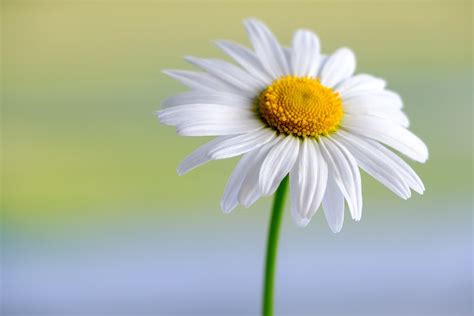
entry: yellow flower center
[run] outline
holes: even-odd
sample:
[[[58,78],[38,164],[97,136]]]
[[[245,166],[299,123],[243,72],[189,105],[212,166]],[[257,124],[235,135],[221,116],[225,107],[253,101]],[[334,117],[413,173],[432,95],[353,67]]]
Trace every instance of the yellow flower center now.
[[[285,76],[276,80],[260,95],[259,106],[259,112],[264,121],[271,127],[284,134],[307,137],[317,137],[321,135],[326,135],[337,130],[343,116],[342,101],[338,93],[329,88],[322,85],[318,79],[306,77]]]

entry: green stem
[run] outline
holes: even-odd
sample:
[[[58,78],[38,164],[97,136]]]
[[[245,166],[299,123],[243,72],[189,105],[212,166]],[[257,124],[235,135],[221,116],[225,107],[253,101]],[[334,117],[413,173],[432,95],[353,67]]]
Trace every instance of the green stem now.
[[[274,287],[276,264],[276,258],[277,254],[279,233],[281,225],[285,199],[288,183],[288,175],[281,182],[275,195],[273,204],[267,243],[264,283],[263,296],[262,316],[269,316],[273,315]]]

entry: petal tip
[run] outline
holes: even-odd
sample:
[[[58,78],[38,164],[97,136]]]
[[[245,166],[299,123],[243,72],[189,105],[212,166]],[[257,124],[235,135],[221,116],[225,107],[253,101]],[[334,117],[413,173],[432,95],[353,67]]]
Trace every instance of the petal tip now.
[[[298,219],[294,219],[295,224],[300,228],[304,228],[309,224],[310,220],[309,218],[302,218]]]
[[[339,228],[334,228],[330,227],[331,231],[335,234],[341,233],[340,232],[342,228],[343,227]]]
[[[415,190],[415,193],[416,191],[419,195],[423,195],[425,190],[424,188],[420,190]]]
[[[221,211],[225,214],[230,214],[237,205],[230,205],[223,200],[222,199],[220,203],[221,209]]]
[[[170,69],[162,69],[161,72],[166,75],[169,76],[173,76],[173,74],[174,70]]]
[[[263,23],[260,20],[254,17],[248,17],[244,19],[243,18],[243,22],[244,24],[253,23]]]
[[[194,63],[199,61],[200,59],[200,58],[192,56],[193,55],[186,55],[182,57],[184,58],[183,59],[188,62],[190,63]]]

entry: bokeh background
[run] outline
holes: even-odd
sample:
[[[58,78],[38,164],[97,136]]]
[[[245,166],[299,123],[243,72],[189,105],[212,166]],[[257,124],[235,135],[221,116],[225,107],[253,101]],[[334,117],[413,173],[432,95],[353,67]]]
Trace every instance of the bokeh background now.
[[[210,40],[226,38],[249,44],[241,22],[247,15],[263,19],[286,45],[290,43],[292,32],[300,26],[318,31],[324,52],[331,52],[342,45],[352,47],[358,56],[358,71],[386,78],[390,88],[402,94],[413,131],[428,143],[431,157],[426,165],[412,164],[426,184],[426,194],[403,201],[364,174],[364,217],[358,224],[347,217],[341,234],[331,234],[321,211],[306,229],[298,229],[285,214],[279,256],[276,309],[282,315],[470,315],[472,311],[472,189],[472,1],[290,1],[286,2],[138,1],[36,1],[8,0],[2,2],[2,91],[1,315],[68,315],[72,314],[155,315],[251,315],[259,313],[264,250],[271,198],[263,199],[249,209],[239,208],[229,215],[221,214],[219,200],[236,159],[212,163],[179,178],[174,171],[180,161],[206,138],[179,138],[171,127],[160,126],[154,115],[162,99],[186,89],[160,72],[165,68],[193,69],[180,58],[185,55],[225,57]]]

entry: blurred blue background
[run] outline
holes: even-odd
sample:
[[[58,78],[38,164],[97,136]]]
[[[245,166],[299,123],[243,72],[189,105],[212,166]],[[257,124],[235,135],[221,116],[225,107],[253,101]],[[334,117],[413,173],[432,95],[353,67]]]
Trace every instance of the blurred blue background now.
[[[265,20],[284,44],[290,44],[292,31],[302,26],[317,31],[326,54],[343,45],[353,48],[358,57],[358,71],[386,78],[390,88],[402,94],[413,129],[430,147],[430,160],[424,165],[412,164],[427,186],[425,194],[403,201],[363,174],[364,216],[358,224],[347,217],[341,234],[332,234],[319,212],[305,230],[295,227],[286,211],[278,263],[276,311],[284,315],[472,315],[472,223],[472,1],[409,1],[259,2],[83,1],[7,0],[2,2],[2,92],[1,315],[94,315],[98,314],[129,315],[248,315],[259,314],[265,240],[271,199],[263,199],[249,209],[239,208],[229,215],[221,214],[219,200],[236,159],[212,163],[179,178],[174,171],[180,160],[207,139],[177,137],[173,129],[159,125],[153,114],[162,99],[185,89],[161,73],[163,68],[191,68],[180,59],[185,55],[224,57],[210,40],[226,38],[249,44],[240,21],[249,15]]]

